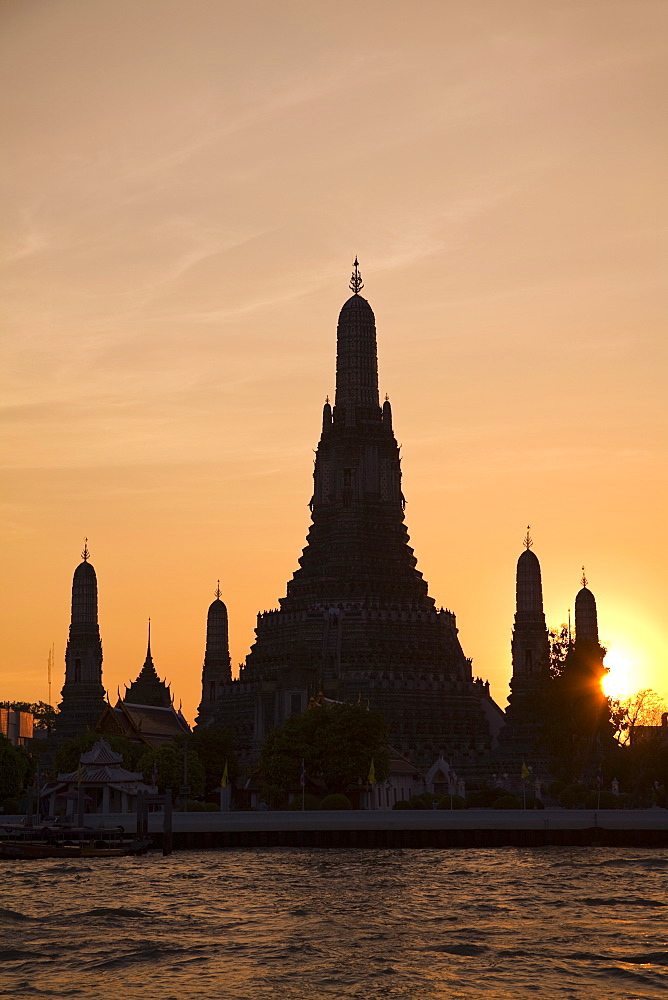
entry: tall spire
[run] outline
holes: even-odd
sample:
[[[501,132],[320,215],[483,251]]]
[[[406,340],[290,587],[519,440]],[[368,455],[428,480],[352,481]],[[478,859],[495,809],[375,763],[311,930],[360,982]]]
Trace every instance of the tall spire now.
[[[152,657],[151,646],[151,619],[148,618],[148,633],[146,657],[139,675],[126,689],[124,701],[131,704],[167,707],[171,704],[171,692],[167,683],[159,679]]]
[[[226,683],[231,682],[231,667],[229,651],[227,609],[221,599],[220,581],[218,581],[214,602],[209,606],[207,618],[205,656],[202,671],[202,695],[198,711],[197,725],[205,725],[212,721],[215,713],[216,703]]]
[[[575,605],[575,637],[576,645],[583,640],[599,643],[596,599],[587,586],[588,582],[583,565],[582,587],[576,596]]]
[[[525,614],[540,615],[543,620],[543,603],[541,573],[539,561],[532,549],[533,541],[530,534],[530,528],[528,525],[526,535],[523,541],[524,549],[518,560],[516,578],[516,616]]]
[[[354,293],[344,304],[340,312],[337,333],[336,388],[334,414],[334,422],[354,426],[361,421],[380,420],[380,405],[378,387],[378,372],[375,317],[369,303],[359,293],[363,286],[356,259],[350,286]]]
[[[71,619],[65,658],[65,681],[62,691],[62,701],[59,707],[60,711],[56,724],[56,736],[69,738],[96,725],[104,709],[104,689],[102,685],[102,648],[98,623],[98,597],[96,573],[92,564],[88,561],[89,555],[86,539],[82,556],[83,560],[75,569],[72,586]]]
[[[353,267],[354,268],[349,286],[355,295],[358,295],[361,290],[364,286],[359,269],[359,263],[356,255]]]
[[[149,616],[148,621],[148,631],[147,652],[146,657],[145,664],[152,663],[151,646],[151,620]]]

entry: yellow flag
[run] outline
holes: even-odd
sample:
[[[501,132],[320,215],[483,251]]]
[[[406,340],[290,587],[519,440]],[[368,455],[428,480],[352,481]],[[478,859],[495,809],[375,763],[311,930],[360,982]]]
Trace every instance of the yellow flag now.
[[[220,783],[221,787],[225,788],[228,783],[228,763],[226,759],[223,775]]]
[[[79,763],[77,770],[77,784],[80,785],[82,781],[83,777],[83,769],[81,763]]]
[[[375,784],[376,779],[375,778],[375,769],[374,762],[373,758],[372,758],[368,775],[368,783],[372,785]]]
[[[530,776],[530,772],[526,765],[524,761],[522,763],[521,777],[523,781],[524,780]]]

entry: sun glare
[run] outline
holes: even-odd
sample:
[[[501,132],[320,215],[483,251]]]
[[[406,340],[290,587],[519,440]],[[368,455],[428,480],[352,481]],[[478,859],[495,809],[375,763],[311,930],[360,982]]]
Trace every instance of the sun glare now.
[[[607,697],[623,699],[634,693],[638,686],[635,677],[635,664],[631,656],[619,647],[613,646],[608,650],[604,662],[609,672],[602,680],[602,688]]]

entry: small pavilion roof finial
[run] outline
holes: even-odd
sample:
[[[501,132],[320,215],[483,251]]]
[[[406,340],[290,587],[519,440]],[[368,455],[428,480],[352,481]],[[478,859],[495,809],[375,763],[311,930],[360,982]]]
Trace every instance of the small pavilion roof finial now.
[[[530,533],[530,525],[527,526],[527,531],[526,535],[524,539],[524,547],[528,550],[532,547],[533,543]]]
[[[151,620],[149,616],[148,621],[148,631],[147,652],[147,656],[151,656]]]
[[[582,577],[581,581],[583,589],[585,587],[586,587],[588,582],[585,571],[585,567],[583,564],[582,569]]]
[[[90,554],[87,543],[88,540],[87,537],[84,540],[84,548],[81,554],[83,561],[87,562]]]
[[[217,588],[215,594],[216,599],[220,600],[221,596],[220,581],[219,579],[217,582]]]
[[[359,294],[362,288],[364,287],[359,269],[359,264],[357,254],[353,266],[354,268],[349,286],[355,295]]]

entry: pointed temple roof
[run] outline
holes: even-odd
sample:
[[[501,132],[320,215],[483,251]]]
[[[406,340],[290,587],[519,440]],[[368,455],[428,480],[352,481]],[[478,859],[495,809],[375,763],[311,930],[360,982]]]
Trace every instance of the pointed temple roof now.
[[[205,669],[222,670],[227,677],[231,676],[230,671],[230,664],[228,630],[228,617],[227,608],[220,598],[220,587],[218,587],[216,599],[209,606],[207,614],[206,644],[204,665]]]
[[[164,707],[171,707],[172,699],[170,689],[168,685],[158,677],[153,661],[151,651],[150,619],[149,618],[147,650],[144,664],[137,678],[126,689],[124,701],[140,705]]]
[[[83,554],[83,561],[76,567],[73,578],[71,613],[71,626],[98,626],[98,606],[97,577],[93,566],[88,560],[89,552],[86,544]]]
[[[575,626],[576,642],[584,640],[597,643],[599,642],[596,601],[594,595],[587,587],[587,581],[583,566],[582,588],[575,597]]]
[[[530,528],[527,528],[527,534],[524,540],[524,550],[518,559],[516,577],[516,610],[518,615],[529,614],[533,615],[538,614],[543,615],[543,601],[540,563],[532,549],[533,542],[530,535]]]

